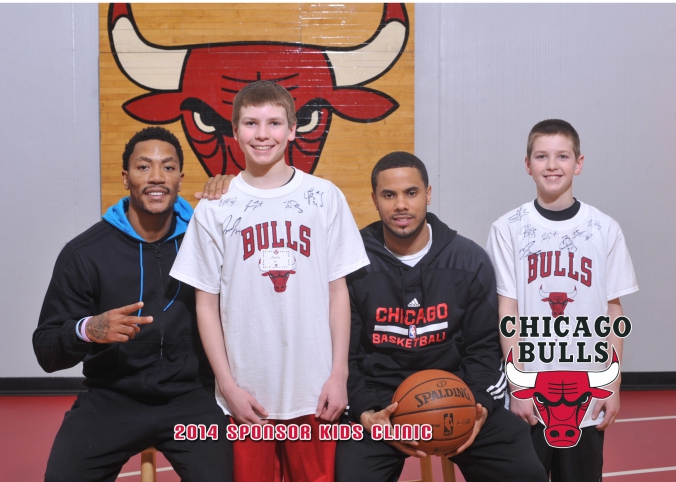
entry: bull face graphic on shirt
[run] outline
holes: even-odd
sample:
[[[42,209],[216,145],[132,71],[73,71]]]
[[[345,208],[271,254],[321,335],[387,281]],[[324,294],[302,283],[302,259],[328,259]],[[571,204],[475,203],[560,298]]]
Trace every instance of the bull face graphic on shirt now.
[[[548,302],[552,311],[552,316],[554,317],[563,316],[567,304],[574,302],[574,299],[577,294],[577,290],[576,286],[571,292],[544,292],[541,284],[539,292],[543,302]]]
[[[259,261],[259,269],[263,271],[262,276],[269,276],[273,284],[275,292],[280,293],[285,291],[287,287],[287,283],[291,274],[296,274],[297,262],[292,250],[288,249],[265,249],[261,251],[261,257]]]

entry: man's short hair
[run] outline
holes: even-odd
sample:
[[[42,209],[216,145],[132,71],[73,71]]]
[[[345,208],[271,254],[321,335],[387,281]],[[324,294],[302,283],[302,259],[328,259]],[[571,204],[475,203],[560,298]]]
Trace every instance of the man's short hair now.
[[[527,157],[530,158],[532,153],[532,149],[534,142],[538,137],[547,136],[562,135],[570,139],[573,144],[573,148],[576,161],[580,156],[580,142],[579,135],[571,124],[563,120],[557,119],[548,119],[537,123],[531,130],[528,137],[527,146]]]
[[[403,151],[395,151],[384,156],[377,162],[372,171],[371,178],[372,189],[375,194],[376,191],[378,174],[385,170],[396,168],[414,168],[418,170],[423,181],[425,188],[427,188],[429,183],[428,173],[424,164],[421,160],[414,155]]]
[[[236,95],[233,102],[233,111],[232,118],[233,126],[237,129],[241,115],[241,108],[252,106],[258,107],[266,105],[272,105],[284,108],[287,116],[288,126],[290,128],[297,122],[295,106],[293,98],[289,92],[283,87],[275,82],[267,81],[256,81],[242,88]]]
[[[150,140],[158,140],[167,142],[175,147],[178,157],[181,172],[183,168],[183,152],[179,141],[173,133],[162,127],[155,126],[145,128],[138,132],[130,139],[126,145],[122,155],[123,165],[123,170],[127,171],[129,166],[129,161],[137,143]]]

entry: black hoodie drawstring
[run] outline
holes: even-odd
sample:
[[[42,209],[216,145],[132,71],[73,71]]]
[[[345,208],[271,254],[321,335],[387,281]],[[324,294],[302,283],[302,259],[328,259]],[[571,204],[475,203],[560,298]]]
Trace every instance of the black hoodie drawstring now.
[[[140,293],[139,302],[143,301],[144,274],[143,259],[143,247],[142,243],[139,243],[140,272]],[[180,291],[182,283],[179,280],[177,291],[173,298],[163,310],[166,311],[173,303],[177,297]],[[178,249],[177,239],[175,239],[175,248],[178,254]],[[138,311],[137,316],[141,316],[142,307]]]
[[[401,298],[402,318],[402,322],[405,322],[406,307],[405,294],[405,284],[404,271],[403,267],[399,266],[398,268],[399,272],[399,276],[401,281]]]
[[[139,247],[140,267],[140,293],[139,302],[143,301],[142,300],[143,293],[144,277],[143,258],[142,243],[139,243]],[[137,316],[141,316],[142,307],[138,311]]]
[[[420,305],[425,309],[427,308],[425,302],[426,297],[425,294],[425,285],[424,278],[426,267],[424,264],[420,263],[420,276],[421,296]]]
[[[181,287],[181,281],[179,281],[178,286],[177,292],[176,293],[170,302],[163,310],[164,311],[166,311],[173,303],[177,297],[180,291]],[[177,254],[179,249],[178,246],[177,241],[175,238],[175,247]]]

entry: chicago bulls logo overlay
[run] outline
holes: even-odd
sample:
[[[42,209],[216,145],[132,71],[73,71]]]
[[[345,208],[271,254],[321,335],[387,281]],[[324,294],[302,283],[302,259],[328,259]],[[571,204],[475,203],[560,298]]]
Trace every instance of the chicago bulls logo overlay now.
[[[288,279],[291,274],[296,274],[297,261],[291,249],[265,249],[261,251],[261,257],[259,261],[259,269],[263,271],[262,276],[269,276],[273,284],[275,292],[280,293],[286,291]]]
[[[563,316],[567,304],[574,301],[574,299],[577,294],[577,290],[575,286],[573,291],[569,293],[563,292],[544,292],[541,284],[539,292],[543,302],[548,302],[552,310],[553,317]]]
[[[363,87],[384,75],[397,61],[405,49],[409,31],[409,21],[404,4],[385,4],[380,25],[370,39],[358,46],[329,48],[299,43],[267,42],[235,42],[165,47],[149,43],[141,34],[136,24],[129,4],[111,4],[108,17],[108,31],[111,48],[117,65],[130,81],[150,92],[126,102],[122,107],[128,115],[141,122],[152,124],[166,124],[180,121],[193,151],[208,174],[236,174],[245,168],[244,155],[233,138],[232,105],[235,94],[244,86],[258,80],[274,81],[286,88],[293,95],[297,108],[296,139],[288,144],[286,162],[310,174],[314,171],[328,134],[333,114],[349,121],[367,123],[384,119],[398,108],[399,104],[385,93]]]
[[[611,396],[614,392],[599,387],[609,385],[618,377],[620,370],[619,360],[613,346],[612,362],[607,369],[597,372],[570,371],[522,372],[514,366],[511,349],[506,362],[506,376],[510,382],[525,389],[512,392],[514,398],[526,400],[532,398],[545,428],[545,439],[550,446],[557,448],[568,448],[576,446],[581,436],[580,425],[588,408],[592,398],[605,399]]]

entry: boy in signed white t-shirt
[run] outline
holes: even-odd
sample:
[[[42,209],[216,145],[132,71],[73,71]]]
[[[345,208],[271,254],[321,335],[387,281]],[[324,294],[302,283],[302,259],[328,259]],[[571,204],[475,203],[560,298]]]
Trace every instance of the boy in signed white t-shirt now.
[[[516,333],[520,332],[518,316],[539,317],[538,333],[543,334],[543,317],[550,316],[553,323],[558,316],[565,315],[571,322],[567,337],[543,338],[544,342],[566,342],[573,355],[578,356],[579,343],[585,347],[583,357],[571,363],[561,362],[557,351],[552,360],[541,360],[534,356],[533,362],[523,364],[524,370],[533,372],[559,370],[596,371],[604,369],[606,364],[595,362],[595,345],[602,340],[593,336],[581,338],[573,335],[576,316],[588,317],[590,325],[599,316],[608,316],[611,322],[624,314],[618,297],[638,291],[632,263],[619,224],[595,208],[575,199],[572,192],[573,178],[582,171],[584,157],[580,152],[580,139],[574,128],[567,121],[552,119],[537,123],[529,134],[525,161],[527,173],[532,176],[537,188],[537,199],[508,212],[492,225],[486,249],[496,272],[500,318],[514,315],[517,320]],[[620,377],[604,388],[614,393],[609,398],[591,401],[581,425],[582,433],[576,445],[568,448],[555,448],[546,443],[543,426],[535,417],[533,400],[510,398],[510,410],[532,425],[532,438],[535,449],[548,474],[557,482],[599,482],[602,474],[603,430],[613,423],[619,411]],[[623,339],[612,332],[606,340],[609,358],[613,348],[622,356]],[[501,339],[505,358],[513,347],[516,361],[518,336]],[[519,388],[510,384],[510,390]]]
[[[235,441],[234,446],[234,481],[273,481],[280,467],[286,481],[333,480],[335,442],[318,441],[319,421],[334,421],[347,405],[346,381],[350,323],[350,303],[344,276],[369,263],[362,240],[343,194],[332,183],[294,169],[284,161],[296,133],[295,105],[291,96],[280,84],[260,80],[244,87],[233,100],[233,132],[246,158],[246,169],[231,182],[228,193],[218,200],[202,200],[196,209],[170,275],[197,288],[197,310],[199,331],[217,382],[216,396],[221,407],[241,424],[310,424],[313,436],[311,441]]]

